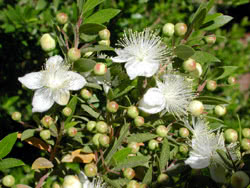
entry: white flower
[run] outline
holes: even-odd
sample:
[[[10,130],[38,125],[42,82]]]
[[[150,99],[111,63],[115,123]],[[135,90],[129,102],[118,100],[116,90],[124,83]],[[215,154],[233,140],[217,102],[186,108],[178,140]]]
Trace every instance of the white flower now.
[[[139,108],[144,111],[148,113],[153,114],[160,112],[164,109],[163,113],[167,112],[179,117],[182,115],[186,115],[187,113],[187,109],[188,105],[192,99],[193,98],[193,94],[190,86],[188,82],[186,82],[184,78],[181,76],[172,74],[168,74],[163,76],[163,82],[157,81],[157,88],[150,88],[143,97],[141,101],[139,103]]]
[[[161,41],[161,39],[148,29],[147,29],[142,32],[133,32],[129,29],[129,34],[124,34],[123,38],[117,43],[124,48],[122,49],[114,49],[118,56],[111,58],[114,62],[121,63],[126,62],[125,66],[127,73],[131,80],[139,76],[151,77],[158,71],[161,62],[168,60],[167,53],[168,53],[166,48]]]
[[[81,182],[80,181],[78,177],[76,176],[70,175],[68,175],[64,177],[63,188],[82,188]]]
[[[63,60],[62,57],[57,55],[57,56],[50,57],[47,61],[45,65],[45,70],[41,70],[40,72],[34,72],[30,73],[18,78],[19,81],[28,88],[31,89],[36,90],[33,98],[32,105],[33,106],[32,111],[35,112],[42,112],[46,111],[51,108],[55,101],[60,105],[65,105],[68,103],[70,96],[69,90],[78,90],[82,88],[86,83],[85,78],[79,74],[69,70],[69,66],[66,65]]]
[[[82,172],[80,172],[79,177],[82,184],[82,188],[105,188],[107,187],[105,183],[104,183],[100,177],[95,178],[91,181],[89,181],[88,177]]]

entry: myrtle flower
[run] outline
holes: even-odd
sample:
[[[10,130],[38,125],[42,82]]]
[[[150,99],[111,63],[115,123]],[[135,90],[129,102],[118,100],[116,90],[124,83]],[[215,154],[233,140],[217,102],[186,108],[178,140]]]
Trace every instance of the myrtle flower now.
[[[82,188],[104,188],[108,187],[106,185],[100,177],[94,178],[93,179],[91,182],[86,175],[85,176],[84,172],[80,172],[79,177],[82,184]]]
[[[70,96],[69,90],[78,90],[82,88],[86,83],[85,78],[79,74],[69,70],[69,66],[65,64],[61,56],[55,55],[57,56],[50,57],[45,64],[44,69],[39,72],[35,72],[29,73],[22,77],[19,77],[18,80],[25,86],[30,89],[36,90],[32,102],[32,112],[42,112],[46,111],[51,108],[55,101],[60,105],[65,105],[68,103]]]
[[[150,88],[139,102],[139,108],[144,111],[148,113],[153,114],[163,111],[163,114],[167,112],[179,117],[183,115],[187,115],[187,109],[188,105],[192,99],[193,98],[193,94],[190,86],[188,82],[185,81],[184,77],[177,75],[172,74],[168,74],[163,76],[163,82],[159,81],[156,81],[157,87],[155,88]]]
[[[125,68],[129,77],[131,80],[139,76],[151,77],[158,71],[161,62],[164,62],[168,60],[168,53],[166,46],[165,47],[161,41],[161,38],[157,36],[152,32],[148,28],[142,32],[132,32],[130,29],[128,35],[125,33],[122,39],[118,43],[119,46],[123,47],[123,49],[114,49],[118,56],[111,58],[113,62],[120,63],[125,63]]]

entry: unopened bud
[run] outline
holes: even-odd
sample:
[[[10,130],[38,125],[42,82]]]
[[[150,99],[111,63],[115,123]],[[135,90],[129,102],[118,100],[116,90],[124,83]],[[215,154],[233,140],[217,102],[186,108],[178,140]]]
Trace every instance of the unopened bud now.
[[[215,108],[215,114],[219,116],[224,116],[226,113],[226,107],[221,105],[217,105]]]
[[[177,23],[175,26],[175,33],[179,36],[184,36],[187,31],[187,25],[184,23]]]
[[[143,125],[144,123],[144,118],[141,116],[137,116],[136,118],[135,116],[134,122],[137,127],[139,127]]]
[[[97,166],[95,164],[91,163],[87,164],[86,164],[84,168],[84,174],[88,177],[93,177],[97,175]]]
[[[94,67],[94,74],[100,76],[101,76],[105,74],[106,74],[107,70],[107,65],[103,63],[96,63],[96,65]]]
[[[129,117],[134,119],[135,118],[139,115],[139,112],[136,106],[130,106],[128,109],[127,113]]]
[[[199,77],[201,76],[203,72],[201,64],[196,62],[196,69],[192,72],[190,73],[193,75]]]
[[[191,112],[192,115],[197,116],[201,115],[203,113],[204,109],[203,103],[197,100],[192,100],[194,101],[190,102],[189,107],[188,107],[190,112]]]
[[[157,182],[161,184],[167,184],[169,180],[169,176],[166,174],[160,174],[157,179]]]
[[[59,184],[56,182],[55,181],[52,185],[52,188],[61,188],[60,184]]]
[[[243,127],[242,132],[243,137],[248,138],[250,138],[250,128],[244,128]]]
[[[131,152],[134,154],[135,154],[139,151],[140,147],[140,145],[139,144],[135,142],[132,142],[128,144],[128,148],[131,148]]]
[[[163,27],[163,34],[170,37],[173,36],[174,32],[175,32],[175,28],[174,24],[170,23],[166,23]]]
[[[96,122],[94,121],[89,121],[87,124],[87,130],[91,132],[95,129],[96,125]]]
[[[6,175],[2,180],[3,185],[7,187],[12,187],[15,183],[15,178],[11,175]]]
[[[102,135],[100,135],[99,138],[99,142],[101,146],[105,147],[109,147],[110,140],[109,136],[108,136],[104,134]]]
[[[58,23],[63,25],[63,24],[67,23],[68,19],[68,15],[67,14],[62,12],[63,13],[59,13],[56,15],[56,19]]]
[[[189,130],[186,128],[183,127],[179,129],[179,135],[183,138],[187,138],[189,135]]]
[[[108,29],[104,29],[100,31],[99,32],[99,37],[103,40],[109,40],[110,38],[110,31]]]
[[[47,115],[45,115],[41,120],[42,125],[46,128],[49,128],[54,122],[52,117]]]
[[[189,150],[187,145],[183,144],[179,146],[179,152],[184,155],[188,153]]]
[[[157,127],[156,130],[157,135],[159,135],[161,137],[166,137],[168,133],[168,132],[167,128],[163,125],[161,125]]]
[[[97,133],[93,136],[92,141],[94,144],[95,145],[98,147],[100,145],[99,141],[99,137],[102,135],[99,133]]]
[[[44,51],[48,52],[55,49],[56,45],[56,41],[52,38],[50,34],[46,33],[45,35],[44,33],[40,40],[40,42],[41,46]]]
[[[230,85],[234,85],[236,82],[236,78],[232,76],[228,77],[228,82]]]
[[[22,114],[21,113],[16,111],[17,112],[13,112],[11,116],[11,118],[15,121],[20,121],[22,116]]]
[[[77,132],[77,129],[74,127],[70,127],[69,129],[68,127],[67,134],[71,137],[72,137],[76,136]]]
[[[243,138],[241,141],[241,145],[242,149],[246,151],[250,150],[250,139],[246,138]]]
[[[216,37],[213,33],[212,35],[209,35],[205,36],[205,41],[209,44],[214,44],[216,41]]]
[[[238,134],[236,130],[232,129],[227,129],[224,133],[225,140],[229,143],[236,142],[238,139]]]
[[[81,53],[79,49],[75,48],[71,48],[71,50],[70,48],[67,54],[70,60],[74,62],[75,61],[79,60],[81,56]]]
[[[98,44],[101,45],[110,46],[110,40],[102,40],[98,41]]]
[[[50,139],[51,135],[50,130],[42,130],[40,133],[40,137],[44,140],[46,140]]]
[[[154,140],[150,140],[148,144],[148,146],[150,150],[154,150],[158,148],[159,146],[159,145],[158,141]]]
[[[206,84],[206,88],[210,91],[214,91],[217,87],[217,85],[216,81],[212,80],[208,80]]]
[[[89,90],[85,88],[83,88],[80,92],[82,98],[86,100],[89,100],[92,96],[92,92]]]
[[[108,112],[115,113],[118,111],[119,107],[119,105],[114,101],[110,101],[112,102],[108,102],[106,107],[108,111]]]
[[[106,123],[103,121],[99,121],[98,123],[97,121],[96,128],[97,132],[102,133],[107,133],[108,131],[108,127],[107,123]]]
[[[124,177],[130,180],[134,178],[135,176],[135,171],[131,168],[125,168],[123,172]]]
[[[65,107],[62,111],[63,115],[66,115],[64,116],[69,117],[72,113],[72,109],[69,107]]]
[[[76,176],[70,175],[68,175],[64,177],[63,188],[82,188],[82,185],[78,177]]]
[[[134,180],[133,180],[129,181],[129,183],[127,184],[127,188],[140,188],[140,184],[136,181]]]
[[[233,188],[244,188],[249,184],[250,180],[248,175],[243,171],[238,171],[234,173],[231,177],[231,184]]]
[[[194,59],[190,58],[188,60],[184,61],[183,66],[184,70],[190,72],[192,72],[196,70],[196,61]]]

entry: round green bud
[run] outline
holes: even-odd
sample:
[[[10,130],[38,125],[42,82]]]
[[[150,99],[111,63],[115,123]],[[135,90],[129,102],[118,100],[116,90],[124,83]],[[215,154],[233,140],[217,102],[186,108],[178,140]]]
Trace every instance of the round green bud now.
[[[168,129],[163,125],[161,125],[157,127],[156,130],[156,134],[161,137],[166,137],[168,133]]]
[[[11,118],[15,121],[20,121],[22,116],[22,114],[20,112],[16,111],[17,112],[13,112],[11,116]]]
[[[110,40],[102,40],[98,41],[98,43],[99,45],[110,46]]]
[[[131,180],[127,185],[127,188],[140,188],[140,184],[136,181],[135,180]]]
[[[201,76],[203,72],[201,64],[196,62],[196,69],[192,72],[190,73],[193,75],[199,77]]]
[[[148,144],[148,146],[150,150],[154,150],[158,148],[159,146],[159,145],[158,141],[154,140],[150,140]]]
[[[136,142],[132,142],[128,144],[128,148],[131,148],[131,153],[135,154],[139,151],[140,147],[140,145]]]
[[[186,128],[183,127],[179,129],[179,135],[183,138],[187,138],[189,135],[189,130]]]
[[[65,115],[67,117],[69,117],[72,113],[72,109],[69,107],[65,107],[65,109],[64,107],[62,111],[63,115]]]
[[[59,182],[55,182],[52,184],[52,188],[61,188],[60,184],[57,183]]]
[[[51,135],[50,130],[42,130],[40,133],[40,137],[44,140],[46,140],[50,139]]]
[[[88,100],[92,97],[92,92],[89,90],[85,88],[83,88],[82,90],[81,88],[80,94],[83,99]]]
[[[136,106],[131,106],[127,108],[129,109],[128,110],[127,113],[129,117],[134,119],[135,118],[139,115],[139,112]]]
[[[62,187],[63,188],[82,188],[82,185],[78,177],[73,175],[68,175],[64,177],[64,181]]]
[[[123,172],[124,177],[130,180],[134,178],[135,176],[135,171],[131,168],[125,168]]]
[[[250,139],[246,138],[243,138],[241,141],[241,145],[242,149],[246,151],[250,150]]]
[[[238,139],[238,134],[236,130],[232,129],[228,129],[224,132],[225,140],[229,143],[236,142]]]
[[[168,183],[169,179],[169,176],[166,174],[160,174],[157,179],[157,182],[160,184],[164,184],[164,185]]]
[[[212,34],[210,35],[205,36],[205,40],[207,44],[214,44],[216,41],[216,35]]]
[[[197,116],[201,115],[203,113],[204,109],[203,103],[197,100],[192,100],[194,101],[190,102],[189,107],[188,107],[190,112],[191,112],[192,115]]]
[[[72,61],[73,62],[79,60],[81,56],[81,53],[79,49],[75,48],[71,48],[71,50],[70,48],[67,54],[71,62]]]
[[[179,36],[184,36],[186,34],[187,30],[187,25],[184,23],[177,23],[175,26],[175,33]]]
[[[87,124],[87,130],[91,132],[95,129],[96,125],[96,122],[94,121],[89,121]]]
[[[99,30],[99,34],[98,32],[100,38],[103,40],[109,40],[110,39],[110,35],[111,35],[109,30],[108,29],[104,29],[100,31]]]
[[[15,178],[11,175],[6,175],[2,180],[3,185],[7,187],[12,187],[15,183]]]
[[[67,129],[67,134],[71,137],[72,137],[76,136],[77,132],[77,129],[75,127],[71,127]]]
[[[100,76],[102,76],[106,74],[107,72],[107,65],[103,63],[96,63],[96,65],[94,67],[94,74]]]
[[[196,61],[194,59],[190,58],[188,60],[184,61],[183,66],[184,70],[190,72],[192,72],[196,70]]]
[[[62,13],[58,13],[56,16],[56,19],[58,23],[63,25],[63,24],[67,23],[68,19],[68,15],[66,13],[60,12]]]
[[[107,133],[108,131],[108,127],[107,123],[103,121],[99,121],[98,123],[97,121],[96,128],[97,132],[102,133]]]
[[[210,91],[214,91],[217,87],[217,85],[216,81],[212,80],[208,80],[206,84],[206,88]]]
[[[47,52],[54,50],[56,46],[56,41],[52,38],[50,34],[46,33],[47,34],[43,34],[40,40],[40,43],[43,50]]]
[[[220,116],[224,116],[226,113],[226,107],[221,105],[217,105],[214,110],[216,115]]]
[[[41,119],[41,123],[45,128],[49,128],[54,122],[53,118],[50,116],[46,115]]]
[[[243,171],[238,171],[234,173],[231,177],[231,184],[233,188],[244,188],[248,185],[250,180],[248,175]]]
[[[228,77],[228,80],[227,80],[230,85],[232,85],[236,84],[236,78],[232,76]]]
[[[244,128],[243,127],[242,132],[243,137],[248,138],[250,138],[250,128]]]
[[[93,136],[92,141],[94,144],[94,145],[99,146],[100,145],[99,141],[99,137],[102,135],[99,133],[97,133]]]
[[[109,136],[108,136],[104,134],[103,134],[99,136],[99,142],[101,146],[105,147],[109,147],[110,140]]]
[[[91,163],[87,164],[86,164],[84,168],[84,172],[87,177],[93,177],[97,175],[97,166],[95,164]]]
[[[119,107],[119,106],[115,101],[111,101],[107,103],[106,107],[108,112],[112,113],[116,113],[118,111]]]
[[[175,31],[175,27],[174,24],[170,23],[166,23],[163,27],[162,30],[163,30],[163,34],[169,37],[172,37],[173,36]]]
[[[144,125],[144,118],[141,116],[137,116],[136,118],[135,116],[134,122],[136,126],[136,127],[140,127],[140,126]]]
[[[187,145],[183,144],[179,146],[179,152],[184,155],[188,153],[189,150]]]

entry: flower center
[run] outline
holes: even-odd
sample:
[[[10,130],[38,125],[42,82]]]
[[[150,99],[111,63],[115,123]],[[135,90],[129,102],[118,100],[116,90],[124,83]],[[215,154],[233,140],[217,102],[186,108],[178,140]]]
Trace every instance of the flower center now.
[[[44,75],[44,80],[45,84],[44,85],[49,88],[54,89],[59,89],[67,87],[68,81],[66,73],[66,71],[60,70],[53,71],[49,70],[48,69]]]

